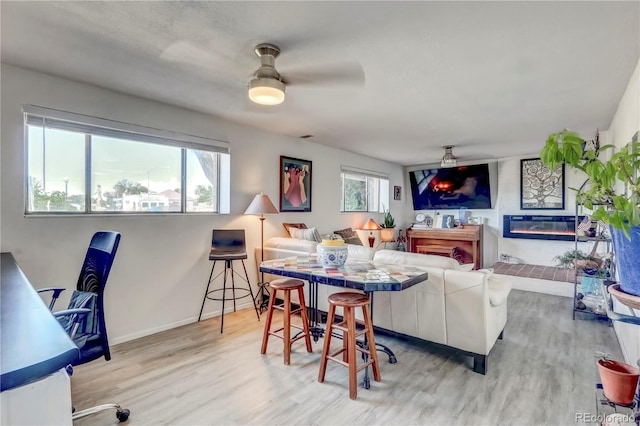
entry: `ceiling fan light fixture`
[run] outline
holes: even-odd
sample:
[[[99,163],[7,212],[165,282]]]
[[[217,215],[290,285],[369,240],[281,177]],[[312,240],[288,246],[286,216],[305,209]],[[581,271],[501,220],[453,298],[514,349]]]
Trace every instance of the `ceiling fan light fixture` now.
[[[279,80],[271,78],[255,78],[250,81],[248,95],[252,102],[262,105],[277,105],[282,103],[285,98],[285,84]]]
[[[442,158],[441,167],[445,168],[449,168],[456,167],[457,165],[457,159],[453,154],[452,152],[453,146],[444,146],[445,152],[444,156]]]

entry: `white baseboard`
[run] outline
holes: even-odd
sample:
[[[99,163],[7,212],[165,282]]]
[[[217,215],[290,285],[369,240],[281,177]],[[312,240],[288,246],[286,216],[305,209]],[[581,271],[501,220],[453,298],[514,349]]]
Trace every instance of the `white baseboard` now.
[[[195,316],[183,320],[170,323],[157,327],[122,336],[109,340],[110,345],[115,345],[164,331],[195,322],[197,322],[198,318],[199,317]],[[221,310],[209,312],[204,312],[201,319],[204,320],[215,317],[221,316]],[[236,310],[241,310],[250,308],[254,309],[253,304],[245,303],[236,305]],[[225,309],[225,314],[233,313],[233,306],[231,301],[231,307]]]
[[[521,277],[507,275],[497,274],[495,275],[500,275],[511,282],[513,289],[535,292],[560,296],[572,298],[574,293],[573,283],[547,280],[535,278]]]

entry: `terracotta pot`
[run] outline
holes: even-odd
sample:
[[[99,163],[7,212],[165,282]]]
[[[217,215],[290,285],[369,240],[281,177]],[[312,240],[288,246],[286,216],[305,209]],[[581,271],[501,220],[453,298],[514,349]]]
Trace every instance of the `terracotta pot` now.
[[[381,242],[393,242],[394,240],[394,228],[385,228],[381,229]]]
[[[640,370],[628,364],[614,360],[598,360],[597,362],[600,377],[605,397],[616,404],[627,405],[632,404],[635,395],[640,374]]]

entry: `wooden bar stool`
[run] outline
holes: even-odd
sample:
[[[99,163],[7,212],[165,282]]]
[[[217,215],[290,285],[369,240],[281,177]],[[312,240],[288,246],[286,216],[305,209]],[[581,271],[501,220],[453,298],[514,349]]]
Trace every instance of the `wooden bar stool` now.
[[[289,365],[290,363],[291,345],[296,341],[304,337],[307,351],[311,354],[312,350],[310,336],[309,326],[303,289],[304,287],[304,281],[298,279],[286,278],[271,281],[270,288],[273,290],[270,298],[267,316],[263,336],[261,350],[261,354],[265,354],[267,349],[268,341],[270,334],[284,340],[284,364]],[[274,309],[284,310],[283,323],[283,327],[271,332],[271,325]],[[297,290],[299,299],[299,308],[291,311],[291,291]],[[302,327],[291,323],[291,314],[300,313],[302,321]],[[284,295],[284,303],[281,305],[275,305],[278,291],[282,291]],[[292,327],[303,331],[297,336],[291,339],[291,329]],[[276,334],[282,331],[282,335]]]
[[[324,382],[327,360],[331,360],[349,368],[349,395],[351,399],[357,399],[357,372],[371,365],[373,370],[374,380],[380,382],[381,378],[376,350],[372,323],[369,310],[369,297],[364,294],[349,292],[334,293],[328,297],[329,307],[325,337],[318,379],[320,383]],[[329,356],[330,343],[334,329],[341,330],[343,334],[343,348]],[[362,308],[364,320],[364,329],[360,331],[356,330],[355,310],[358,306]],[[343,307],[343,322],[334,324],[334,320],[336,307]],[[367,361],[361,365],[357,366],[356,350],[368,356]],[[364,334],[366,338],[367,348],[358,346],[355,339]],[[342,353],[342,359],[337,358]]]

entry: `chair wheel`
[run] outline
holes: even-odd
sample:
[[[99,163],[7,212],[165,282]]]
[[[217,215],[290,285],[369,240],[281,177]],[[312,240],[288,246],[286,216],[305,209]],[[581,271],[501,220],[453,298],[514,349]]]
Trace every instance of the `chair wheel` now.
[[[120,422],[124,422],[128,420],[130,414],[130,410],[126,409],[122,409],[124,410],[119,410],[116,412],[116,416],[117,418]]]

